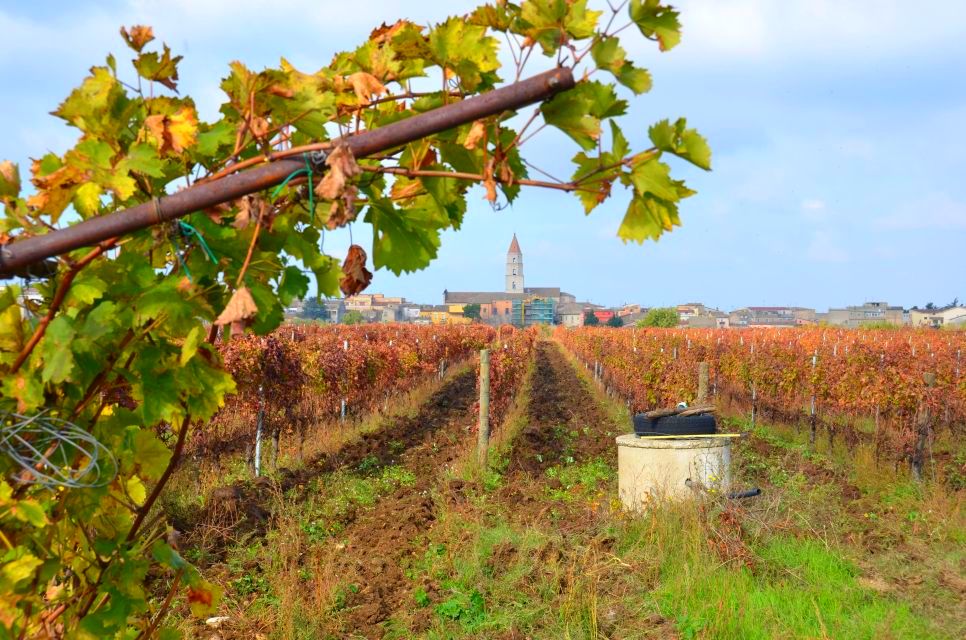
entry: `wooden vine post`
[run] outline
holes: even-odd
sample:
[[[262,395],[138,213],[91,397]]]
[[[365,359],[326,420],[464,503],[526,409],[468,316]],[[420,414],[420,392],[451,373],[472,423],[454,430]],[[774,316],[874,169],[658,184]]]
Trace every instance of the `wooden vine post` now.
[[[926,446],[931,425],[931,416],[927,399],[922,401],[917,412],[916,433],[916,440],[911,462],[911,469],[916,480],[922,482]],[[926,388],[926,396],[936,383],[936,374],[931,372],[923,373],[923,381]]]
[[[490,434],[489,423],[489,404],[490,396],[489,392],[490,380],[490,355],[488,349],[481,349],[480,354],[480,387],[478,437],[478,461],[481,468],[486,466]]]
[[[696,403],[702,403],[707,402],[709,382],[709,364],[703,360],[698,366],[698,388],[696,400]]]

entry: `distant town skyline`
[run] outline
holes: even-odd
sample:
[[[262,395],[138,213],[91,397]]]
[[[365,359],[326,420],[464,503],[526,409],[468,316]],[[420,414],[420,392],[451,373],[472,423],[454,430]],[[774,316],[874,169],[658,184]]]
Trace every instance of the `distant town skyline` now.
[[[555,284],[579,298],[613,306],[628,302],[661,307],[695,300],[720,309],[759,305],[795,305],[823,309],[877,300],[907,307],[964,298],[962,254],[966,245],[966,145],[966,83],[959,81],[966,64],[966,3],[950,0],[915,6],[915,28],[910,28],[909,3],[898,1],[762,0],[680,1],[683,43],[665,55],[643,40],[629,38],[631,58],[653,72],[654,90],[634,101],[624,128],[634,148],[646,146],[647,126],[661,118],[684,116],[707,137],[714,153],[710,174],[675,161],[674,171],[699,193],[681,204],[682,226],[656,243],[624,246],[615,234],[626,203],[621,197],[585,217],[577,200],[569,194],[525,190],[512,206],[495,212],[474,187],[461,231],[444,233],[438,259],[422,272],[397,276],[378,270],[370,290],[420,301],[438,301],[444,289],[489,291],[502,289],[502,253],[515,230],[527,254],[527,282]],[[284,57],[306,72],[320,68],[338,51],[358,46],[379,23],[405,17],[424,24],[473,9],[477,2],[360,0],[347,12],[344,4],[317,0],[279,0],[273,9],[299,19],[286,21],[284,38],[264,38],[265,4],[251,0],[170,1],[102,0],[93,2],[6,3],[0,9],[0,84],[16,88],[17,99],[0,102],[0,158],[18,162],[26,178],[32,158],[71,147],[78,133],[49,114],[95,65],[113,51],[122,74],[132,72],[117,29],[122,25],[149,24],[183,59],[179,88],[196,99],[202,118],[213,119],[223,98],[218,84],[235,58],[258,70]],[[556,132],[547,130],[530,143],[533,163],[553,175],[571,175],[571,145],[563,155]],[[348,229],[326,234],[325,249],[341,259],[350,243]],[[370,249],[369,225],[354,224],[354,240]]]

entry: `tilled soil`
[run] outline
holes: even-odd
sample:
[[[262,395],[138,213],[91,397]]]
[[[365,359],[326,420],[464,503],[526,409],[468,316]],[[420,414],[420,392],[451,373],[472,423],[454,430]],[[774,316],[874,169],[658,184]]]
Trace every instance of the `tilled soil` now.
[[[379,500],[373,507],[358,514],[338,537],[343,542],[332,541],[319,559],[343,585],[353,587],[344,591],[344,601],[332,617],[327,631],[339,637],[381,638],[383,633],[382,625],[396,610],[412,608],[411,584],[403,570],[412,558],[423,555],[426,535],[436,519],[437,506],[430,492],[441,480],[442,473],[462,456],[471,442],[467,432],[476,418],[471,409],[475,395],[475,379],[472,371],[453,381],[447,390],[430,400],[409,424],[409,429],[393,428],[383,435],[377,434],[330,457],[326,464],[334,468],[353,464],[369,456],[377,457],[381,464],[394,464],[405,468],[415,476],[415,482]],[[455,480],[450,488],[458,501],[461,497],[461,485]],[[399,441],[405,445],[405,450],[399,454]]]
[[[323,474],[358,466],[364,459],[372,468],[392,464],[409,450],[430,440],[437,431],[464,417],[473,401],[476,383],[474,370],[470,370],[455,376],[430,396],[414,416],[390,420],[377,431],[364,434],[330,454],[324,454],[298,470],[281,469],[277,483],[262,477],[253,482],[241,482],[213,491],[199,524],[230,525],[231,536],[236,537],[241,533],[263,533],[271,519],[271,505],[279,494],[308,484],[311,480]],[[190,534],[194,526],[190,523],[176,523],[176,528]]]
[[[600,458],[616,463],[614,437],[621,431],[591,392],[583,383],[556,343],[543,341],[538,344],[536,350],[536,367],[527,414],[527,425],[515,439],[511,447],[507,481],[502,496],[505,500],[523,505],[537,503],[545,486],[545,472],[549,467],[563,463],[582,462]]]

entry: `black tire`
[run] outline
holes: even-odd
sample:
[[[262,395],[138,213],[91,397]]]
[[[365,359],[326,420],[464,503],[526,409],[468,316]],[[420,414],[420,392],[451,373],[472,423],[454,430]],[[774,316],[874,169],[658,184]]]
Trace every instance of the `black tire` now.
[[[633,417],[635,434],[641,436],[676,435],[698,436],[703,435],[709,435],[717,433],[716,422],[714,416],[710,414],[704,414],[684,417],[676,416],[671,416],[655,419],[648,419],[645,414],[638,414]]]

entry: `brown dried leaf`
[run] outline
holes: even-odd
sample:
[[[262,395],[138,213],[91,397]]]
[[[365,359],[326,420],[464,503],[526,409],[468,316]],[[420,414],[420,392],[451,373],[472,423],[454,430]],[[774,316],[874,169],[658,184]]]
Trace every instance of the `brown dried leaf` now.
[[[293,90],[287,87],[281,86],[283,85],[274,84],[266,89],[267,93],[280,97],[287,98],[292,98],[294,94]]]
[[[215,324],[220,326],[247,319],[254,316],[258,310],[257,306],[247,287],[239,287],[233,294],[227,305],[215,321]]]
[[[131,48],[139,53],[146,44],[154,39],[152,27],[144,25],[135,25],[128,29],[121,27],[120,32],[123,38]]]
[[[361,71],[351,74],[347,79],[348,84],[351,85],[357,97],[362,104],[369,104],[371,96],[374,94],[378,96],[387,93],[385,86],[374,76],[366,72]]]
[[[318,185],[315,191],[320,198],[334,200],[340,197],[345,190],[347,180],[359,175],[361,171],[347,145],[341,144],[333,149],[329,154],[326,160],[329,169]]]
[[[492,177],[489,177],[484,180],[484,184],[486,191],[485,199],[491,203],[495,203],[497,199],[496,182]]]
[[[225,215],[230,212],[231,208],[229,204],[225,203],[220,203],[204,210],[204,212],[214,223],[219,224],[222,222]]]
[[[259,140],[263,140],[268,132],[270,127],[267,119],[260,117],[255,117],[250,120],[249,128],[253,135]]]
[[[250,224],[252,217],[252,202],[250,196],[244,196],[237,201],[238,211],[232,224],[235,229],[242,230],[246,228]]]
[[[355,187],[350,185],[345,190],[342,197],[333,201],[326,222],[326,226],[330,231],[344,226],[356,218],[355,199],[358,191]]]
[[[362,291],[370,284],[372,277],[372,273],[367,270],[365,266],[367,257],[365,252],[360,246],[352,244],[349,248],[346,258],[342,266],[342,270],[344,275],[340,282],[340,288],[344,295],[349,296],[355,295]]]
[[[395,34],[411,22],[404,20],[399,20],[392,25],[387,25],[384,21],[381,26],[376,28],[370,33],[369,40],[379,44],[390,41]]]
[[[476,149],[479,142],[484,138],[485,132],[485,126],[483,122],[477,119],[472,125],[466,139],[462,145],[467,149]]]

